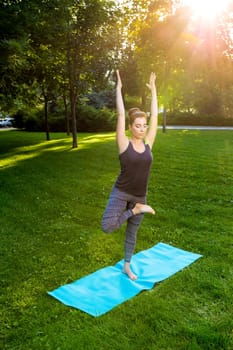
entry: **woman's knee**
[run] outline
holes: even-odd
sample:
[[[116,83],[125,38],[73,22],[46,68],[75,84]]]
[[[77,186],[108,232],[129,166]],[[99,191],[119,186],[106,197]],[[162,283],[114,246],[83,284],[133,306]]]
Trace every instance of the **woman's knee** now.
[[[101,225],[102,231],[105,233],[112,233],[114,230],[114,228],[111,221],[110,223],[108,220],[104,220],[103,218]]]

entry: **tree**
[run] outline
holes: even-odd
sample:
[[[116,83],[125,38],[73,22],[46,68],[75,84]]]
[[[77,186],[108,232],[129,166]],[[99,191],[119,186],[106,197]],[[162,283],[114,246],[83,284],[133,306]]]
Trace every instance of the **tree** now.
[[[77,147],[76,120],[76,103],[82,93],[91,85],[95,72],[99,71],[101,60],[105,59],[108,63],[109,59],[108,54],[104,57],[103,53],[106,53],[106,50],[110,49],[110,41],[105,42],[108,35],[107,30],[112,28],[114,21],[114,12],[112,9],[113,3],[105,1],[95,1],[80,1],[70,8],[66,22],[67,28],[65,44],[67,64],[67,73],[69,84],[69,88],[71,112],[72,123],[73,147]]]
[[[5,54],[5,61],[1,68],[1,81],[5,87],[6,95],[18,102],[21,94],[21,100],[27,103],[29,91],[33,91],[37,96],[37,100],[41,95],[44,100],[46,135],[47,140],[49,140],[48,111],[48,104],[49,96],[54,93],[56,76],[54,67],[56,66],[55,51],[51,49],[55,39],[56,27],[54,22],[48,21],[49,17],[49,8],[51,11],[52,0],[49,4],[46,2],[39,6],[36,1],[24,1],[20,2],[14,1],[2,4],[1,11],[1,15],[8,14],[8,21],[5,21],[6,28],[4,33],[1,30],[1,46]],[[13,33],[11,27],[17,28]],[[14,26],[12,22],[12,17],[14,20]]]
[[[172,97],[171,92],[176,91],[172,87],[176,73],[182,67],[182,56],[185,50],[184,39],[182,33],[187,23],[186,13],[174,12],[172,1],[152,1],[147,3],[148,8],[147,11],[142,11],[143,21],[141,18],[135,19],[134,23],[131,27],[132,33],[135,38],[134,45],[134,65],[137,71],[136,75],[142,84],[137,84],[142,98],[142,108],[146,109],[147,105],[145,84],[151,71],[155,71],[158,77],[160,101],[164,107],[164,132],[166,121],[166,110]]]
[[[9,60],[15,57],[23,65],[23,70],[15,69],[18,73],[15,77],[13,69],[11,74],[12,82],[5,84],[7,95],[10,96],[14,85],[16,96],[19,89],[19,78],[24,69],[24,82],[28,85],[37,83],[44,100],[46,121],[47,119],[47,106],[49,97],[59,93],[63,96],[67,107],[67,89],[69,93],[72,123],[73,147],[77,147],[76,104],[82,94],[87,92],[94,84],[100,88],[107,80],[99,77],[106,77],[114,62],[112,53],[115,47],[115,40],[113,34],[116,9],[114,2],[98,0],[92,1],[51,0],[51,1],[44,0],[40,3],[35,0],[25,0],[20,2],[16,1],[9,1],[1,5],[1,12],[3,19],[7,13],[15,17],[17,31],[15,34],[10,30],[6,37],[1,36],[1,46],[5,48],[6,58],[2,66],[2,81],[10,79],[6,77],[6,71],[10,69]],[[18,46],[23,37],[28,42],[27,50],[17,50],[9,52],[11,34]],[[7,23],[9,28],[13,25],[9,19]],[[46,134],[48,139],[48,122]]]

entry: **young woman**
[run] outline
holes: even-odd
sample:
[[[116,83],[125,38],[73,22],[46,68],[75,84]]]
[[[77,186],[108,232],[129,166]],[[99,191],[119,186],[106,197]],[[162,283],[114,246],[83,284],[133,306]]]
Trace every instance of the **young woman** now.
[[[130,279],[136,280],[137,276],[131,271],[130,263],[136,243],[137,231],[145,213],[155,214],[154,209],[146,204],[146,198],[149,174],[152,160],[152,155],[151,151],[157,132],[158,117],[157,98],[155,83],[156,75],[151,73],[149,82],[147,86],[151,91],[151,113],[149,127],[147,124],[147,114],[138,108],[131,108],[128,113],[129,117],[129,122],[130,138],[126,137],[125,122],[125,110],[121,91],[122,84],[119,72],[117,69],[116,103],[118,115],[116,134],[116,139],[118,147],[121,171],[114,185],[106,208],[102,220],[102,228],[104,232],[110,233],[120,227],[127,220],[125,244],[124,243],[125,252],[125,260],[123,272],[127,274]]]

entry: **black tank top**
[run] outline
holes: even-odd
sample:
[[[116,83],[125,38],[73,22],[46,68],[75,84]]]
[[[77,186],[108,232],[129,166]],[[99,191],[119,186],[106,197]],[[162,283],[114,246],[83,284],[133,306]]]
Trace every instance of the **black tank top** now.
[[[149,145],[145,143],[145,151],[141,153],[135,151],[131,142],[129,142],[128,148],[124,152],[119,155],[120,164],[121,166],[121,170],[120,174],[117,179],[115,185],[118,189],[124,192],[131,194],[135,196],[145,196],[147,192],[148,182],[150,169],[152,161],[152,154]]]

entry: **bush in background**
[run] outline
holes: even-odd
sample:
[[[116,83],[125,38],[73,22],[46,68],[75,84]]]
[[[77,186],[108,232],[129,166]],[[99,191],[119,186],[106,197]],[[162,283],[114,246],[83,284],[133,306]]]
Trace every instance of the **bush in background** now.
[[[180,125],[201,126],[233,126],[233,118],[224,118],[220,116],[200,116],[193,114],[189,112],[181,112],[175,111],[177,112],[167,112],[166,117],[166,124],[169,125]],[[159,124],[162,124],[163,118],[163,113],[159,113]]]
[[[14,119],[13,124],[14,127],[20,129],[24,129],[28,131],[39,131],[43,130],[44,125],[43,120],[43,111],[39,109],[19,109],[13,116]]]
[[[77,107],[76,116],[77,114],[77,131],[82,132],[98,132],[113,131],[116,129],[117,115],[115,109],[111,109],[105,106],[101,108],[96,108],[93,106],[86,104],[82,104]],[[167,112],[166,123],[168,125],[179,125],[202,126],[233,126],[233,118],[224,118],[216,116],[200,116],[187,112],[182,112],[176,111],[174,112]],[[44,131],[45,129],[44,112],[42,107],[38,109],[22,109],[17,111],[13,116],[13,126],[19,129],[23,129],[27,131]],[[48,117],[49,119],[49,130],[52,132],[66,132],[66,122],[64,112],[61,108],[50,111]],[[159,113],[159,125],[163,125],[163,113]],[[126,124],[127,122],[127,113],[126,115]]]
[[[116,112],[105,107],[97,109],[92,106],[84,105],[84,104],[77,107],[77,131],[88,132],[92,132],[111,131],[115,130],[116,126]],[[44,131],[45,129],[44,112],[42,108],[37,110],[19,110],[15,113],[13,126],[19,129],[23,129],[27,131]],[[49,132],[66,132],[66,122],[64,114],[65,113],[61,110],[52,113],[50,112],[48,117],[49,119]]]
[[[104,107],[100,109],[97,109],[92,106],[86,105],[80,105],[77,109],[77,131],[88,132],[113,131],[116,127],[116,112],[111,110],[108,108]]]
[[[106,108],[111,109],[115,109],[115,101],[116,99],[115,90],[102,90],[104,91],[97,92],[93,92],[87,96],[86,96],[88,100],[87,103],[87,104],[92,106],[97,109],[101,109]]]

